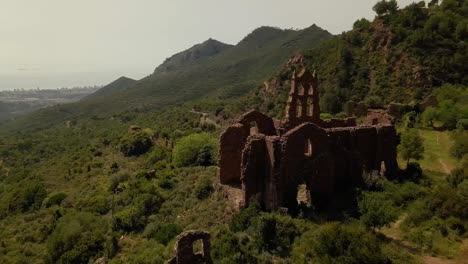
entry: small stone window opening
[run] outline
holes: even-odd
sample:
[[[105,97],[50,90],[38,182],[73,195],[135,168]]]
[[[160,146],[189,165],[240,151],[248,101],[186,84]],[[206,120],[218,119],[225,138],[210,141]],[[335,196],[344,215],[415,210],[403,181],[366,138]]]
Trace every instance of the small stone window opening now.
[[[202,254],[203,256],[204,252],[204,248],[203,241],[204,240],[200,239],[193,242],[195,243],[192,244],[193,248],[193,252],[194,256],[196,254]]]
[[[250,125],[250,135],[254,135],[259,133],[258,127],[256,122],[251,122]]]
[[[306,141],[304,155],[309,157],[312,156],[312,144],[310,139],[307,139]]]
[[[307,184],[301,184],[298,186],[297,199],[298,204],[302,204],[308,206],[306,207],[310,207],[312,204],[311,200],[310,193],[306,185]]]
[[[296,105],[296,115],[297,117],[301,117],[302,115],[302,104],[300,100],[297,100]]]
[[[380,173],[381,175],[385,175],[386,171],[386,168],[385,161],[381,161],[380,168]]]

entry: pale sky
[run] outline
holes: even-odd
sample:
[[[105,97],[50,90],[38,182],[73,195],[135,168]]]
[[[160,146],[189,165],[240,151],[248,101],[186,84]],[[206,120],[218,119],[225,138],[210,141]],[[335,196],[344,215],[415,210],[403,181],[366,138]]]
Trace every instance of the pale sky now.
[[[236,44],[245,36],[259,26],[273,26],[283,28],[304,28],[316,24],[334,34],[349,30],[357,19],[364,17],[370,19],[374,17],[372,7],[377,0],[218,0],[10,0],[0,0],[0,90],[20,88],[53,88],[88,85],[104,85],[122,76],[139,79],[148,75],[166,58],[176,53],[206,40],[210,37],[229,44]],[[405,6],[414,1],[410,0],[400,0],[398,5]]]

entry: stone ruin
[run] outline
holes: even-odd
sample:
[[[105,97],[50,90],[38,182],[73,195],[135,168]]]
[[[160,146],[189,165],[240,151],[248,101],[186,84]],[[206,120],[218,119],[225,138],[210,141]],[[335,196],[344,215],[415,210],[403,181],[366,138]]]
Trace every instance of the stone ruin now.
[[[320,115],[318,82],[315,74],[305,69],[292,73],[291,88],[287,101],[285,120],[277,121],[256,110],[245,113],[221,135],[218,165],[218,176],[221,184],[241,188],[241,205],[247,205],[252,198],[257,199],[262,207],[267,210],[283,208],[293,211],[298,208],[297,196],[299,185],[305,184],[309,196],[315,208],[323,208],[337,195],[355,186],[364,185],[364,175],[377,172],[391,178],[397,170],[396,152],[397,138],[396,131],[393,125],[386,123],[357,126],[355,117],[341,119],[321,120]]]
[[[181,234],[177,237],[177,241],[175,245],[176,256],[166,262],[165,264],[208,264],[212,263],[210,252],[210,234],[204,231],[186,231]],[[202,240],[202,252],[194,252],[194,245],[197,240]]]

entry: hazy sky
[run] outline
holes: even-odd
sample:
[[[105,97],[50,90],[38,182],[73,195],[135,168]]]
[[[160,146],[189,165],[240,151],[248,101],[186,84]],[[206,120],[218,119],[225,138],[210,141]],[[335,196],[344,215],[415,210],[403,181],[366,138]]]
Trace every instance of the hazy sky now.
[[[235,44],[254,29],[262,25],[275,26],[282,28],[304,28],[315,24],[335,34],[351,29],[353,22],[362,17],[371,19],[375,16],[371,8],[377,0],[300,0],[294,1],[274,0],[69,0],[0,0],[0,89],[28,88],[55,88],[67,86],[97,85],[106,84],[123,75],[132,78],[139,79],[149,74],[166,58],[177,52],[184,50],[211,37],[226,43]],[[399,5],[404,6],[414,1],[408,0],[400,0]]]

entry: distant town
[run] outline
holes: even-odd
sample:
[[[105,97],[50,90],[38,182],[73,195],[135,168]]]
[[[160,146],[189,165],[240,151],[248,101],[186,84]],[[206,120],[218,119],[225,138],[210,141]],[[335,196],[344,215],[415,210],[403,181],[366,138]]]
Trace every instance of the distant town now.
[[[19,115],[43,108],[59,104],[70,103],[78,101],[86,96],[95,92],[103,86],[86,86],[84,87],[76,87],[53,89],[19,89],[0,91],[0,121],[12,118]]]

